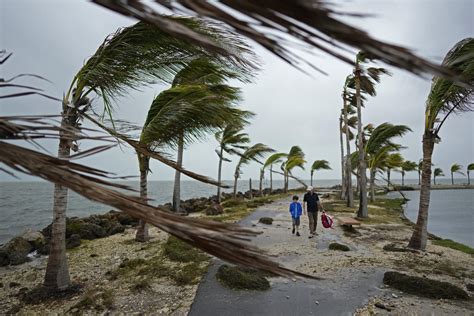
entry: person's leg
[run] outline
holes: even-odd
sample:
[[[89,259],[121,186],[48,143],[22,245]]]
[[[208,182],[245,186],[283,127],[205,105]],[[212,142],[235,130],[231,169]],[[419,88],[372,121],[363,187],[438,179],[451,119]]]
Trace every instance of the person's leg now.
[[[295,228],[296,224],[295,226],[296,222],[295,224],[295,218],[292,217],[292,234],[295,234]]]
[[[296,221],[295,225],[296,227],[296,236],[300,236],[299,230],[300,222],[300,218],[297,218]]]
[[[309,225],[310,235],[314,234],[313,233],[314,221],[313,212],[308,212]],[[310,237],[311,239],[311,236]]]
[[[318,213],[317,211],[313,213],[314,217],[314,228],[313,230],[314,234],[317,234],[316,229],[317,231],[317,223],[318,217]]]

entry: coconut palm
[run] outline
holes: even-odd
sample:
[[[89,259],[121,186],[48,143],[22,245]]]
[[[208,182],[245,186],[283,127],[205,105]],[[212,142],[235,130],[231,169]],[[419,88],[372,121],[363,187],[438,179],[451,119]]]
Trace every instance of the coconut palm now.
[[[413,234],[409,243],[409,247],[417,249],[425,249],[427,240],[427,231],[431,176],[431,163],[433,151],[435,143],[440,141],[439,133],[441,128],[448,117],[454,113],[461,113],[473,110],[474,63],[474,38],[466,38],[458,43],[448,52],[443,61],[442,65],[450,69],[466,82],[470,85],[463,85],[441,77],[434,77],[428,98],[426,102],[424,131],[423,138],[423,151],[422,182],[420,192],[420,200],[418,216]]]
[[[218,171],[218,181],[221,182],[222,170],[222,165],[223,161],[230,162],[230,160],[224,157],[224,153],[232,155],[236,154],[240,156],[242,155],[242,151],[247,149],[250,141],[248,134],[243,132],[243,128],[244,124],[241,122],[233,122],[232,124],[228,124],[225,128],[215,134],[215,137],[219,144],[219,145],[215,151],[219,158]],[[217,189],[217,202],[220,203],[221,201],[221,189],[219,186]]]
[[[418,163],[406,160],[402,164],[400,170],[402,177],[402,185],[404,185],[404,179],[406,172],[416,171],[418,166]]]
[[[433,177],[433,182],[435,186],[436,184],[436,177],[445,176],[442,169],[440,168],[435,168],[434,170]]]
[[[451,166],[450,170],[451,174],[452,185],[454,185],[454,174],[456,173],[464,175],[464,173],[460,170],[462,170],[462,166],[456,163],[455,163]]]
[[[293,169],[298,167],[304,170],[304,165],[307,161],[304,159],[305,155],[301,148],[298,146],[293,146],[290,150],[286,157],[286,160],[282,163],[281,168],[284,174],[284,193],[288,192],[289,177],[291,174]]]
[[[393,142],[393,139],[404,135],[412,129],[404,125],[395,125],[385,122],[372,129],[366,127],[365,129],[368,136],[367,140],[364,139],[365,146],[363,151],[367,154],[365,158],[368,162],[368,167],[370,174],[370,193],[371,201],[375,201],[375,178],[377,171],[382,171],[391,166],[392,161],[386,161],[397,157],[391,157],[392,153],[399,151],[402,147],[402,146]]]
[[[329,167],[329,162],[326,160],[315,160],[312,165],[310,171],[310,183],[312,187],[313,185],[313,177],[314,171],[321,170],[332,170],[330,166]]]
[[[339,134],[340,140],[341,162],[341,194],[340,196],[341,200],[346,200],[347,196],[347,183],[345,173],[345,164],[344,143],[343,137],[344,131],[344,109],[342,109],[339,118]]]
[[[255,161],[261,164],[264,164],[258,160],[263,157],[268,153],[274,152],[274,150],[266,145],[261,143],[257,143],[249,147],[242,153],[238,162],[235,169],[234,176],[234,184],[233,195],[236,199],[237,191],[237,183],[239,178],[242,173],[242,166],[247,164],[251,162],[251,161]]]
[[[170,82],[175,74],[188,62],[197,56],[206,56],[221,60],[235,66],[241,64],[249,69],[253,67],[249,58],[249,63],[245,64],[245,59],[227,58],[231,56],[237,56],[247,54],[248,48],[232,33],[226,34],[222,31],[191,18],[173,18],[173,21],[194,29],[203,36],[222,39],[223,43],[223,49],[219,54],[209,53],[201,47],[174,37],[149,24],[141,22],[129,27],[121,29],[107,38],[93,55],[78,72],[74,77],[70,86],[63,99],[60,139],[58,153],[59,159],[66,159],[70,156],[71,150],[77,150],[74,132],[80,125],[81,115],[91,108],[91,94],[98,95],[103,100],[105,112],[111,114],[112,100],[122,95],[129,89],[138,89],[144,85],[157,81]],[[65,214],[67,206],[67,188],[56,184],[54,190],[52,236],[44,283],[46,287],[57,289],[65,289],[70,285],[70,281],[65,250]]]
[[[239,89],[228,86],[223,83],[226,78],[238,78],[239,74],[226,69],[225,65],[219,65],[206,58],[200,58],[191,62],[176,75],[171,88],[164,91],[155,98],[149,110],[140,138],[140,143],[148,147],[152,146],[156,148],[177,148],[177,165],[182,168],[184,146],[202,138],[231,122],[239,120],[245,120],[250,114],[244,111],[239,110],[234,107],[239,98]],[[146,199],[147,190],[146,186],[149,158],[138,153],[140,172],[140,190],[142,199]],[[176,171],[175,178],[172,209],[176,212],[180,211],[180,178],[181,172]],[[140,223],[136,237],[137,241],[146,241],[148,237],[146,223]]]
[[[387,175],[387,187],[388,189],[391,183],[391,171],[395,169],[396,170],[402,166],[403,162],[403,158],[400,153],[397,152],[389,154],[385,160],[385,168]]]
[[[275,153],[271,155],[270,155],[265,162],[262,168],[262,170],[264,170],[269,167],[270,175],[270,195],[273,191],[273,172],[274,174],[273,165],[276,164],[282,164],[284,160],[282,160],[288,156],[288,154],[286,153]]]
[[[466,172],[467,170],[468,184],[469,186],[470,184],[470,171],[474,170],[474,163],[470,163],[472,164],[468,164],[467,168]]]
[[[358,217],[364,218],[368,217],[367,190],[367,178],[366,174],[367,164],[365,157],[362,126],[362,98],[361,94],[364,93],[370,96],[376,96],[375,85],[376,83],[380,82],[380,76],[383,74],[389,74],[389,72],[383,68],[377,68],[373,67],[365,68],[362,64],[369,59],[369,55],[359,52],[356,57],[353,75],[353,83],[349,83],[355,90],[357,108],[358,128],[358,140],[359,162],[359,168],[358,172],[359,176],[360,188],[359,208],[357,214]]]

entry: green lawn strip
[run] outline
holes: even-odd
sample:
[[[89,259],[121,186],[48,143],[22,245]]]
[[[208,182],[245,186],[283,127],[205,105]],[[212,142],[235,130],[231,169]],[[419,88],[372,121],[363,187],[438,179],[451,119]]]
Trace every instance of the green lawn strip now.
[[[434,240],[431,242],[435,245],[441,246],[457,250],[472,255],[474,255],[474,248],[472,248],[468,246],[461,243],[459,243],[449,239],[443,239],[439,240]]]

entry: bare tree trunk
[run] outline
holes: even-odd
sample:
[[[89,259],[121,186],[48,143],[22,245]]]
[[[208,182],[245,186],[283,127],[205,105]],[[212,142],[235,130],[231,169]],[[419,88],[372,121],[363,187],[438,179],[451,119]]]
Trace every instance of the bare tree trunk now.
[[[182,173],[177,170],[175,172],[174,186],[173,195],[173,202],[172,207],[174,212],[179,212],[180,210],[180,178],[181,174]],[[178,143],[177,161],[177,165],[182,168],[182,163],[184,148],[184,137],[181,133]]]
[[[370,170],[370,198],[371,202],[375,202],[375,170]]]
[[[251,177],[249,180],[249,187],[250,199],[253,199],[252,182]]]
[[[428,214],[430,198],[431,168],[431,163],[434,145],[434,135],[429,132],[425,132],[423,139],[423,151],[422,174],[422,179],[420,191],[420,199],[418,216],[414,231],[408,246],[411,248],[422,250],[426,249],[427,237]]]
[[[358,63],[356,63],[355,77],[356,89],[357,112],[358,118],[358,135],[359,157],[359,163],[360,193],[360,198],[359,207],[358,211],[357,216],[361,218],[368,218],[367,191],[367,178],[366,171],[367,167],[365,157],[365,153],[363,137],[362,124],[362,110],[360,90],[360,71]]]
[[[140,197],[143,201],[147,200],[147,177],[149,165],[149,158],[138,153],[139,166],[140,174]],[[139,220],[139,225],[135,236],[135,240],[139,242],[145,242],[149,240],[149,236],[148,227],[147,223],[143,220]]]
[[[263,184],[264,172],[263,168],[261,169],[260,170],[260,174],[259,189],[259,193],[260,197],[263,197]]]
[[[44,280],[44,286],[53,289],[63,290],[69,287],[71,284],[66,253],[66,214],[68,199],[68,189],[56,183],[54,187],[53,206],[53,217],[51,237],[49,255]],[[63,159],[68,159],[70,155],[73,134],[64,130],[77,127],[77,111],[63,103],[63,107],[60,136],[58,151],[58,158]]]
[[[238,179],[239,175],[237,174],[234,175],[234,181],[233,194],[234,200],[237,196],[237,191]]]
[[[222,146],[221,146],[219,158],[218,173],[218,181],[220,184],[221,180],[221,176],[223,157],[223,150]],[[221,188],[219,185],[217,188],[217,203],[220,204],[221,202]]]
[[[273,176],[273,172],[272,165],[270,165],[270,194],[274,193],[273,192],[273,182],[272,184]]]
[[[340,117],[340,124],[339,129],[340,135],[340,139],[341,159],[341,194],[340,198],[343,200],[347,199],[346,198],[346,194],[347,186],[345,176],[345,171],[344,152],[343,133],[342,129],[343,125],[343,119],[344,118]]]
[[[345,127],[346,149],[346,180],[347,190],[346,188],[347,196],[347,207],[354,207],[354,200],[352,184],[352,167],[351,158],[350,142],[348,122],[348,118],[347,99],[346,93],[344,90],[344,121]]]

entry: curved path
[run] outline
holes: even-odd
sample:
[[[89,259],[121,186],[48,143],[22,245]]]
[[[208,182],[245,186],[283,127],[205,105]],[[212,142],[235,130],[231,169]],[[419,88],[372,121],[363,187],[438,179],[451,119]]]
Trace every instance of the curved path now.
[[[326,257],[326,266],[332,259],[337,260],[338,256],[348,257],[365,250],[351,244],[352,251],[345,253],[339,253],[327,250],[329,243],[341,240],[343,232],[339,229],[323,229],[318,223],[318,236],[312,239],[307,239],[307,218],[302,219],[302,237],[293,236],[290,231],[291,223],[287,209],[288,201],[279,201],[261,207],[239,223],[244,226],[257,226],[265,232],[254,239],[253,243],[276,256],[275,259],[287,266],[299,270],[311,268],[315,274],[324,278],[324,280],[290,280],[282,278],[270,278],[271,289],[263,292],[251,291],[235,291],[222,286],[216,279],[215,274],[218,268],[223,262],[217,259],[213,261],[209,270],[202,280],[191,308],[189,315],[341,315],[352,315],[356,309],[367,303],[369,298],[386,290],[381,289],[384,270],[376,268],[345,267],[326,273],[325,267],[318,268],[318,258]],[[272,217],[274,221],[273,225],[267,225],[258,224],[258,219],[265,216]]]

